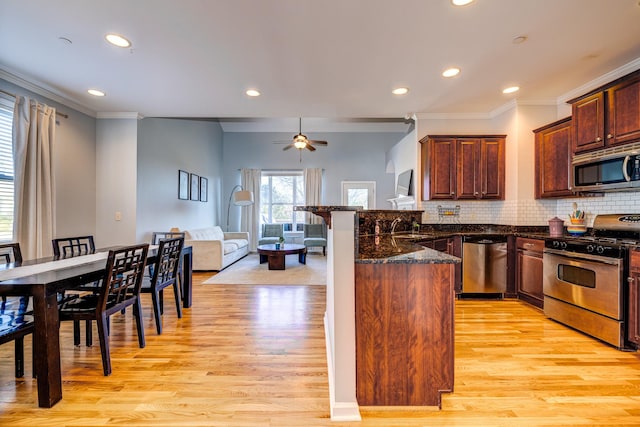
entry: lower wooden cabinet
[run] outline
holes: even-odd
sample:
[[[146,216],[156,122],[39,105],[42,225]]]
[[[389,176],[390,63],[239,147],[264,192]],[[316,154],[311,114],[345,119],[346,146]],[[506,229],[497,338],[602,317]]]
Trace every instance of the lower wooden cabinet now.
[[[516,282],[518,298],[538,307],[543,308],[543,258],[544,240],[517,237],[516,242]]]
[[[629,284],[629,298],[628,309],[629,315],[627,329],[627,337],[629,341],[640,347],[640,248],[630,251],[630,261],[629,276],[628,280]]]
[[[454,237],[443,238],[417,242],[421,245],[460,258],[462,257],[462,236],[452,236]],[[457,263],[454,268],[454,287],[456,294],[462,293],[462,263]]]

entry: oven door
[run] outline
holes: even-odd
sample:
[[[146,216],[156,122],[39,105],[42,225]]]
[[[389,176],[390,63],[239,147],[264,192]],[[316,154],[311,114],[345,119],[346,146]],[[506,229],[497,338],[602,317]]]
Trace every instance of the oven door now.
[[[544,295],[591,311],[620,321],[623,317],[622,291],[623,275],[623,263],[621,259],[605,257],[594,255],[545,249],[543,256],[543,289]]]

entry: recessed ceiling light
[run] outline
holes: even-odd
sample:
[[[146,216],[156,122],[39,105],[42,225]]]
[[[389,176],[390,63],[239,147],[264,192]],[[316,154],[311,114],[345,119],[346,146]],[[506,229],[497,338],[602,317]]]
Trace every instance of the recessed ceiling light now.
[[[131,46],[131,42],[129,40],[122,36],[117,34],[112,33],[105,35],[105,39],[110,43],[116,46],[124,48],[127,48]]]
[[[523,43],[527,40],[527,36],[518,36],[513,39],[513,43],[515,44],[519,44]]]
[[[453,67],[444,71],[442,74],[445,77],[452,77],[457,75],[460,73],[460,69],[455,67]]]
[[[399,87],[392,90],[392,93],[396,95],[404,95],[408,93],[409,91],[410,90],[406,87]]]
[[[504,94],[508,94],[516,92],[520,89],[518,86],[511,86],[506,88],[502,91]]]
[[[463,6],[469,4],[473,2],[473,0],[451,0],[451,3],[456,6]]]
[[[89,89],[87,92],[92,95],[98,97],[104,97],[105,95],[106,94],[102,91],[95,89]]]
[[[256,97],[261,95],[261,94],[258,90],[254,89],[249,89],[245,92],[248,96],[252,97]]]

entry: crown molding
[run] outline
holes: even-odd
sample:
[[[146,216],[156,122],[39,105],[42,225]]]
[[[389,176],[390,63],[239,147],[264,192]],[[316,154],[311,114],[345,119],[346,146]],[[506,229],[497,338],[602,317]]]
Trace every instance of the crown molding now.
[[[16,74],[0,68],[0,78],[1,78],[22,88],[37,94],[68,107],[92,117],[96,117],[96,112],[89,108],[63,95],[52,88],[48,88],[42,83],[34,83]]]
[[[98,112],[96,116],[97,119],[131,119],[140,120],[145,117],[137,112]]]
[[[640,57],[593,80],[558,97],[557,100],[558,105],[564,104],[569,100],[583,95],[592,90],[607,84],[615,80],[639,69],[640,69]]]

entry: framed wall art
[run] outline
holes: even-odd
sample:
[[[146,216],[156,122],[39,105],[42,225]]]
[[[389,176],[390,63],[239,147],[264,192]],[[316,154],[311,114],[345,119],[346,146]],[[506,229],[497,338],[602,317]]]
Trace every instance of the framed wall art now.
[[[208,179],[204,177],[200,177],[200,201],[205,202],[209,201],[208,200]]]
[[[190,190],[190,199],[194,201],[198,201],[200,196],[199,185],[200,180],[198,175],[194,174],[190,174],[191,179]]]
[[[179,185],[178,190],[178,198],[182,200],[189,200],[189,173],[183,170],[179,170],[179,177],[178,181]]]

